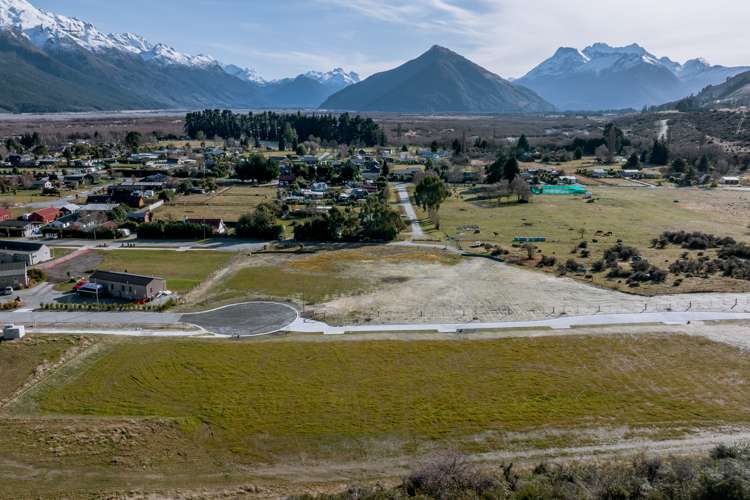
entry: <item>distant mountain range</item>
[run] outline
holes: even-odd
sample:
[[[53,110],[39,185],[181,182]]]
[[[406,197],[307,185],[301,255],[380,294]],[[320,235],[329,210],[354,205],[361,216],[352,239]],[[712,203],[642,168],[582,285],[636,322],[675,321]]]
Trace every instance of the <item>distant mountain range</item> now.
[[[0,81],[0,111],[31,112],[164,108],[230,107],[237,108],[281,108],[316,107],[332,94],[359,80],[357,73],[348,73],[339,68],[327,73],[311,72],[292,78],[268,82],[251,70],[223,64],[208,55],[189,56],[165,45],[151,42],[135,34],[105,34],[86,22],[39,10],[25,0],[0,0],[0,69],[4,76]]]
[[[132,33],[106,34],[86,22],[40,10],[25,0],[0,0],[0,112],[34,112],[225,107],[230,108],[318,108],[340,110],[431,113],[505,113],[626,109],[672,103],[698,93],[691,105],[707,106],[712,102],[745,102],[746,91],[741,79],[723,86],[726,80],[749,71],[750,67],[712,66],[702,59],[693,59],[682,65],[665,57],[656,57],[637,44],[616,48],[600,42],[583,49],[563,48],[517,81],[508,81],[449,50],[436,46],[417,58],[389,71],[378,73],[361,82],[358,74],[338,68],[328,72],[309,72],[290,78],[268,81],[252,69],[224,63],[205,55],[192,56]]]
[[[676,109],[682,111],[689,111],[709,109],[734,108],[750,106],[750,70],[730,78],[722,84],[708,86],[696,95],[692,95],[675,102],[664,105],[659,109]]]
[[[562,47],[550,58],[546,60],[515,82],[530,88],[561,110],[600,110],[634,108],[639,109],[644,106],[658,105],[698,92],[708,85],[722,83],[728,78],[749,70],[750,67],[734,67],[712,66],[702,59],[692,59],[683,65],[664,57],[658,58],[636,43],[625,47],[615,47],[602,43],[597,43],[582,50]]]
[[[509,82],[446,48],[435,46],[421,56],[392,70],[376,74],[359,83],[347,87],[332,96],[322,104],[321,108],[335,110],[430,113],[509,113],[553,111],[554,107],[528,88]]]

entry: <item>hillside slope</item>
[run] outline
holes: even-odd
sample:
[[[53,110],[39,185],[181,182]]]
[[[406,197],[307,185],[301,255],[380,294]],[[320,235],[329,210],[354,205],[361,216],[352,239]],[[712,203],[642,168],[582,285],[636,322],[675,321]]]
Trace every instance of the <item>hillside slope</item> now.
[[[529,89],[511,83],[446,48],[434,46],[423,55],[392,70],[376,74],[333,95],[322,104],[322,109],[392,112],[408,112],[427,113],[438,112],[461,113],[506,113],[551,111],[555,108]]]

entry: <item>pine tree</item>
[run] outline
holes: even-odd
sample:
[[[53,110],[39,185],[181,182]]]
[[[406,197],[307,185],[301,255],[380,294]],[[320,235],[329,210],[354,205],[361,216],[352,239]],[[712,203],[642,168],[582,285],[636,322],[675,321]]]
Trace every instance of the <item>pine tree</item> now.
[[[518,162],[516,158],[510,157],[506,162],[503,168],[502,178],[506,180],[510,183],[520,174],[520,170]]]
[[[528,153],[530,151],[531,147],[527,138],[523,133],[519,139],[516,146],[516,150],[519,155],[524,153]]]

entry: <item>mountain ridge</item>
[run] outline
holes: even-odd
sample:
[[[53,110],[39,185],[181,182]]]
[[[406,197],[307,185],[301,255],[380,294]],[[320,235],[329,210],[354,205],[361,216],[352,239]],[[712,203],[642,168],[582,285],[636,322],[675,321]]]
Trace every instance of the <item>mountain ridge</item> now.
[[[699,91],[707,85],[719,83],[750,68],[715,66],[700,58],[691,59],[682,64],[665,57],[659,58],[636,43],[621,47],[614,47],[598,41],[582,50],[570,47],[559,47],[553,56],[541,63],[515,82],[526,85],[563,110],[578,110],[638,108],[645,106],[657,105],[674,100]]]
[[[513,84],[447,48],[435,45],[426,52],[396,68],[373,75],[359,83],[347,87],[328,98],[321,106],[322,109],[364,111],[477,113],[550,112],[555,108],[527,88]]]
[[[311,72],[292,78],[269,82],[251,71],[232,65],[225,65],[210,56],[185,54],[163,43],[153,43],[134,33],[105,34],[90,23],[38,9],[26,0],[0,0],[0,66],[13,76],[0,83],[0,109],[11,112],[131,109],[147,107],[167,108],[182,107],[274,107],[279,108],[316,107],[329,96],[359,77],[338,68],[328,72]],[[37,89],[37,96],[32,96],[28,89]],[[86,71],[86,78],[81,77],[80,71]]]

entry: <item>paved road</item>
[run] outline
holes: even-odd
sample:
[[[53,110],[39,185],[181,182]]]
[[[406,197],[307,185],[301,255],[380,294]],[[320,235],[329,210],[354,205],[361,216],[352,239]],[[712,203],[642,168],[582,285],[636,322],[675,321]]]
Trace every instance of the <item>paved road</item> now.
[[[415,211],[410,199],[406,186],[402,184],[396,184],[396,188],[399,196],[400,204],[408,221],[411,226],[411,239],[422,239],[425,235],[420,225]]]
[[[455,333],[463,331],[534,328],[569,329],[574,327],[653,324],[661,324],[672,325],[703,321],[717,321],[750,320],[750,313],[704,312],[660,312],[655,313],[606,314],[581,316],[565,316],[544,320],[522,321],[480,322],[454,323],[380,324],[333,326],[320,322],[299,319],[285,329],[289,331],[308,333],[342,334],[350,333],[419,332],[432,331],[442,333]]]
[[[251,302],[247,303],[229,306],[201,313],[185,314],[179,319],[183,323],[187,323],[199,326],[213,333],[221,335],[246,337],[270,334],[286,328],[298,318],[297,310],[286,304],[267,302]]]
[[[196,250],[208,250],[230,252],[253,252],[261,250],[270,243],[230,238],[219,238],[200,241],[174,241],[168,240],[162,241],[142,240],[132,237],[127,239],[114,241],[110,240],[104,241],[66,239],[66,240],[41,241],[51,247],[68,248],[90,248],[100,250],[114,250],[123,248],[130,250],[189,251]],[[136,247],[123,247],[123,243],[134,244]],[[107,247],[99,247],[102,243],[107,243]]]
[[[15,205],[19,207],[31,209],[39,209],[49,207],[60,208],[69,203],[74,203],[77,198],[85,198],[100,191],[106,191],[111,184],[101,186],[94,186],[89,190],[48,201],[35,202]]]
[[[130,335],[137,327],[144,329],[143,335],[153,335],[147,328],[152,327],[160,329],[175,325],[196,325],[211,333],[229,336],[253,336],[273,333],[286,328],[298,318],[298,312],[292,307],[285,304],[266,302],[252,302],[239,304],[199,313],[195,313],[115,312],[36,311],[22,310],[11,312],[0,312],[0,322],[22,324],[27,326],[44,325],[46,329],[53,328],[57,330],[76,329],[95,330],[105,328],[116,329],[120,327]]]
[[[53,325],[57,331],[88,329],[94,330],[103,326],[120,327],[131,336],[136,325],[144,329],[143,335],[154,335],[153,331],[148,331],[149,326],[163,328],[170,325],[187,324],[197,325],[212,333],[227,336],[255,336],[282,331],[305,333],[342,334],[349,333],[405,332],[432,331],[446,333],[454,333],[464,331],[534,328],[567,329],[580,326],[599,326],[653,324],[673,325],[694,322],[750,320],[750,313],[712,312],[671,312],[591,315],[585,316],[567,316],[535,321],[444,323],[382,324],[332,326],[325,323],[301,319],[294,308],[285,304],[262,302],[250,302],[194,314],[133,312],[41,312],[21,311],[0,313],[0,322],[32,326],[36,324]]]

